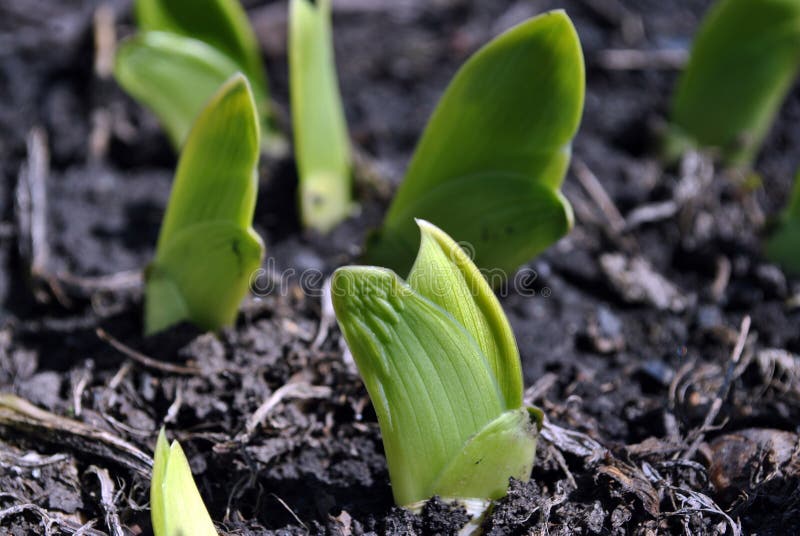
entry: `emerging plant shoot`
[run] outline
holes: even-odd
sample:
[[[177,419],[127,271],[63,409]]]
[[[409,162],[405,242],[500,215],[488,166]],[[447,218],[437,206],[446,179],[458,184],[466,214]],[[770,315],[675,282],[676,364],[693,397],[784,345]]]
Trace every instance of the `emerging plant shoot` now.
[[[351,213],[351,166],[348,134],[335,69],[331,23],[331,0],[290,0],[289,52],[291,101],[296,159],[299,177],[300,210],[304,226],[326,233]]]
[[[542,416],[540,410],[522,405],[522,373],[515,339],[497,298],[467,254],[444,232],[426,221],[417,221],[422,236],[417,257],[406,283],[390,269],[374,267],[347,267],[336,270],[332,283],[332,297],[337,319],[375,407],[381,429],[395,501],[404,507],[415,508],[434,495],[461,501],[475,512],[506,493],[509,477],[528,480],[533,465],[538,431]]]
[[[115,62],[115,75],[120,85],[134,97],[149,107],[158,116],[177,150],[181,147],[194,120],[219,86],[239,70],[246,75],[252,87],[265,133],[266,149],[276,149],[281,142],[271,120],[267,79],[261,60],[256,39],[245,13],[237,0],[137,0],[135,6],[140,33],[124,42],[120,47]]]
[[[797,173],[793,190],[789,204],[778,222],[778,226],[766,243],[766,253],[768,257],[782,266],[788,272],[800,277],[800,173]]]
[[[428,124],[381,229],[367,245],[367,262],[406,273],[414,257],[416,238],[415,218],[424,218],[436,224],[459,241],[470,243],[476,251],[475,263],[482,268],[497,268],[510,272],[546,248],[572,228],[572,209],[559,190],[570,160],[570,145],[579,125],[583,107],[585,80],[583,58],[579,38],[568,16],[560,9],[531,19],[502,34],[471,57],[452,80]]]
[[[722,159],[734,165],[749,165],[755,156],[800,67],[800,3],[796,0],[720,0],[707,15],[694,41],[689,62],[678,84],[672,107],[672,128],[666,141],[665,153],[668,158],[675,159],[687,148],[697,146],[717,151]]]
[[[264,249],[261,239],[252,228],[257,189],[257,167],[259,156],[259,124],[255,104],[248,82],[240,73],[224,84],[202,112],[191,129],[180,157],[170,198],[160,232],[155,258],[146,271],[145,310],[145,332],[151,334],[183,320],[189,320],[204,329],[214,330],[234,322],[241,301],[248,289],[250,276],[260,264]]]
[[[217,532],[196,486],[187,460],[178,442],[174,440],[170,447],[163,429],[158,436],[150,491],[151,517],[154,536],[216,536]]]

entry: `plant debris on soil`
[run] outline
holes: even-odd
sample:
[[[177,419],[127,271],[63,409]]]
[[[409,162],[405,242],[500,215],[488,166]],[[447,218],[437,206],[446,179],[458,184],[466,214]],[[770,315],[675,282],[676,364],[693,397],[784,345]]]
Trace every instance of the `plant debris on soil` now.
[[[176,160],[154,117],[123,94],[109,75],[114,41],[133,32],[129,2],[121,0],[0,0],[0,376],[0,506],[0,534],[149,535],[149,460],[161,425],[182,443],[210,513],[223,534],[456,534],[469,516],[436,497],[417,515],[394,506],[376,418],[320,289],[334,268],[357,260],[367,231],[378,223],[436,100],[461,62],[501,30],[545,10],[563,6],[576,24],[586,54],[588,98],[565,191],[576,211],[576,229],[511,279],[501,298],[518,338],[527,386],[526,401],[540,405],[547,418],[531,480],[514,483],[483,521],[484,534],[800,534],[800,355],[800,283],[763,258],[759,244],[770,218],[782,208],[800,160],[800,86],[790,94],[755,166],[761,186],[729,176],[700,154],[688,154],[678,166],[664,167],[655,157],[653,141],[667,114],[672,87],[709,0],[368,0],[335,0],[334,19],[337,61],[351,134],[360,152],[358,190],[361,211],[326,238],[302,232],[297,223],[293,161],[264,163],[255,224],[267,241],[265,268],[235,327],[210,335],[183,324],[151,338],[141,337],[141,271],[152,255]],[[245,2],[267,59],[277,109],[287,109],[286,3],[255,0]]]

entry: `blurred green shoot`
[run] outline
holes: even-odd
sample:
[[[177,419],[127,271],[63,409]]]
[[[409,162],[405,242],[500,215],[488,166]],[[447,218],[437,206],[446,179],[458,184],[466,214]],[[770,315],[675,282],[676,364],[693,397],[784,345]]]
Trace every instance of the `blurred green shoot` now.
[[[351,190],[351,165],[349,139],[338,85],[334,59],[331,23],[331,0],[290,0],[289,54],[291,101],[296,159],[299,177],[300,210],[304,226],[326,234],[352,212]]]
[[[777,227],[766,243],[766,254],[773,261],[779,264],[788,272],[796,276],[800,276],[800,171],[796,175],[793,191],[788,206],[780,217]]]
[[[559,190],[571,158],[571,141],[578,129],[583,109],[585,78],[582,50],[574,27],[565,12],[558,10],[535,17],[503,33],[472,56],[454,77],[430,120],[380,230],[367,244],[366,261],[406,274],[414,258],[417,233],[413,218],[428,219],[459,241],[469,243],[475,250],[475,264],[486,269],[498,269],[510,273],[568,232],[574,219],[570,205]]]
[[[675,160],[689,148],[697,147],[712,151],[725,162],[734,166],[748,167],[756,155],[800,67],[800,3],[796,0],[719,0],[708,13],[694,41],[689,62],[679,81],[673,102],[670,128],[663,148],[666,159]]]
[[[252,87],[264,133],[264,148],[269,152],[279,152],[285,149],[285,143],[275,127],[270,108],[268,84],[255,35],[240,4],[235,0],[136,0],[135,9],[140,33],[122,43],[119,48],[115,62],[115,77],[125,90],[152,110],[160,120],[176,149],[180,149],[195,119],[219,86],[237,72],[245,73]]]

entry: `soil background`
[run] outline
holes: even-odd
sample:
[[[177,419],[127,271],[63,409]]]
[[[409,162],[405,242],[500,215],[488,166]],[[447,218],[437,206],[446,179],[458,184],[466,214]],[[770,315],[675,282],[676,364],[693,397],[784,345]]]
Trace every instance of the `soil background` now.
[[[248,298],[236,327],[214,335],[180,326],[146,340],[141,333],[141,289],[137,273],[151,259],[176,160],[154,117],[124,95],[107,72],[110,44],[134,31],[128,1],[0,0],[0,392],[14,393],[49,413],[11,411],[0,399],[0,534],[149,534],[148,463],[160,426],[183,443],[203,496],[222,534],[455,534],[466,519],[464,512],[434,499],[416,516],[393,506],[376,418],[328,308],[319,297],[320,278],[300,279],[304,269],[325,274],[358,258],[366,233],[378,223],[432,109],[460,63],[505,28],[545,10],[564,7],[578,28],[587,63],[586,106],[564,190],[576,210],[574,231],[521,271],[501,298],[521,346],[528,401],[543,408],[548,418],[530,483],[513,482],[508,497],[498,502],[484,524],[486,534],[800,534],[797,425],[800,415],[800,283],[761,257],[760,238],[785,203],[800,159],[800,86],[789,95],[750,177],[731,176],[694,153],[675,166],[663,166],[654,156],[655,135],[663,126],[675,80],[707,0],[393,0],[335,0],[336,59],[352,138],[362,155],[357,190],[361,211],[326,238],[303,232],[297,225],[294,165],[290,158],[263,163],[255,226],[268,243],[262,296]],[[267,61],[273,98],[279,111],[288,109],[285,2],[245,1]]]

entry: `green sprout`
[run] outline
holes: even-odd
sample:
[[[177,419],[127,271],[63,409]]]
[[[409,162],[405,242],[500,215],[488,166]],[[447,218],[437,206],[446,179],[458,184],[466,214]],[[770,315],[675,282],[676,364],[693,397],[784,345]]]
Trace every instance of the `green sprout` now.
[[[800,62],[800,3],[796,0],[720,0],[707,15],[694,41],[689,62],[678,84],[673,103],[671,119],[672,125],[664,149],[666,158],[675,159],[688,148],[699,147],[714,150],[721,159],[735,166],[748,166],[754,158],[796,76]]]
[[[366,250],[366,261],[404,273],[413,261],[416,242],[415,218],[424,218],[436,224],[458,240],[470,243],[475,249],[475,263],[482,268],[495,268],[510,272],[545,249],[571,229],[573,218],[571,207],[559,190],[569,164],[572,140],[578,128],[583,109],[585,78],[582,50],[574,26],[562,9],[537,16],[505,32],[476,53],[464,64],[450,84],[428,124],[379,233],[371,237]]]
[[[800,173],[797,173],[793,190],[789,203],[778,222],[778,226],[766,243],[766,254],[771,259],[784,267],[788,272],[800,276]]]
[[[163,427],[158,436],[150,491],[151,515],[154,536],[217,536],[217,532],[195,484],[188,462],[182,449],[176,440],[169,446]]]
[[[145,333],[152,334],[183,320],[189,320],[204,329],[211,330],[234,323],[241,300],[248,290],[250,277],[260,264],[264,249],[262,241],[252,228],[257,189],[257,167],[259,156],[259,124],[253,96],[246,78],[238,73],[221,87],[194,123],[181,153],[170,198],[160,232],[155,258],[146,271],[145,308]]]
[[[291,101],[296,156],[299,178],[299,195],[301,214],[304,226],[326,233],[350,214],[352,208],[351,197],[351,164],[348,134],[338,85],[333,53],[330,0],[290,0],[289,53]]]
[[[265,149],[278,152],[283,141],[273,125],[267,79],[262,63],[255,35],[240,4],[235,0],[136,0],[135,9],[140,33],[124,41],[119,48],[115,61],[115,77],[122,87],[135,98],[150,108],[158,117],[176,149],[180,149],[195,119],[219,86],[237,72],[245,73],[252,87],[265,134]]]
[[[333,276],[331,292],[337,320],[367,388],[380,424],[394,497],[397,504],[414,509],[434,495],[468,505],[485,505],[506,493],[510,477],[526,481],[531,474],[542,415],[539,409],[522,405],[523,382],[519,354],[508,320],[487,282],[465,252],[448,235],[430,223],[418,220],[421,237],[418,255],[406,282],[390,269],[375,267],[346,267],[338,269]]]

